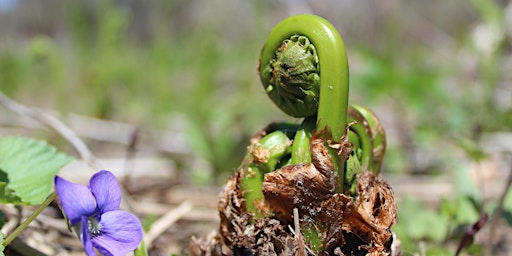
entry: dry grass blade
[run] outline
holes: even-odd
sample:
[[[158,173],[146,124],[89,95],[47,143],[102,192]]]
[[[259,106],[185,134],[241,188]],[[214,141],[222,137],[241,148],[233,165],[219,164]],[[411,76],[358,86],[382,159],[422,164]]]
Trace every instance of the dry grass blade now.
[[[145,241],[147,248],[151,248],[153,241],[183,216],[187,214],[192,209],[192,205],[189,201],[185,201],[176,208],[170,211],[157,220],[153,223],[150,230],[145,236]]]
[[[79,138],[75,132],[62,122],[53,116],[37,110],[31,108],[23,105],[9,98],[0,91],[0,103],[12,111],[20,115],[29,117],[47,126],[56,131],[70,143],[77,151],[82,159],[89,164],[93,165],[94,161],[94,157],[92,153],[84,142]]]
[[[495,211],[494,216],[492,216],[491,224],[487,243],[486,248],[486,254],[490,254],[492,250],[494,242],[494,238],[496,230],[499,220],[501,217],[503,213],[503,208],[506,196],[507,196],[508,192],[512,186],[512,165],[506,182],[505,187],[499,199],[498,205]]]

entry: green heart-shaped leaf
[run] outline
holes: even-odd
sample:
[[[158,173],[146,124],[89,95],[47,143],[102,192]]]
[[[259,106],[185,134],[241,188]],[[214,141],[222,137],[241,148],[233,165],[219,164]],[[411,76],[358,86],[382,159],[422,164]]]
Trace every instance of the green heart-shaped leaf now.
[[[53,190],[53,180],[58,171],[64,166],[73,160],[71,157],[59,152],[53,147],[44,142],[28,138],[15,137],[0,138],[0,203],[27,204],[32,205],[42,203],[49,195]]]

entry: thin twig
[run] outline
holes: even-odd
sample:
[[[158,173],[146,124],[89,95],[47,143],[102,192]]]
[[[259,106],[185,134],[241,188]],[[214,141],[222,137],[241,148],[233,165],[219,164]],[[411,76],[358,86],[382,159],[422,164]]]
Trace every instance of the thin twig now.
[[[305,247],[303,238],[300,230],[300,226],[298,210],[299,209],[295,208],[293,210],[294,219],[295,233],[296,240],[298,247],[298,255],[307,255],[305,251]]]
[[[511,163],[511,167],[506,184],[502,193],[499,199],[499,202],[496,209],[491,221],[491,225],[490,227],[486,249],[487,253],[491,253],[491,250],[494,238],[495,231],[498,223],[501,218],[501,214],[502,216],[504,202],[510,188],[511,188],[512,184],[512,161]]]
[[[4,94],[0,91],[0,103],[12,111],[20,115],[29,117],[35,120],[56,131],[70,143],[77,151],[80,156],[84,161],[90,165],[93,165],[95,159],[92,153],[84,142],[77,136],[75,132],[71,130],[68,126],[53,116],[48,114],[23,105],[9,98]]]
[[[129,142],[126,149],[125,167],[124,167],[126,175],[124,182],[128,185],[131,185],[133,172],[133,159],[134,159],[138,149],[138,145],[140,141],[141,133],[141,128],[137,126],[136,125],[131,133],[130,132]]]
[[[295,237],[298,249],[297,255],[301,255],[299,256],[306,255],[316,255],[311,248],[310,248],[305,244],[303,235],[302,234],[300,228],[300,220],[297,207],[293,209],[294,225],[296,227],[292,228],[290,225],[289,228],[290,230]],[[306,253],[306,249],[307,250],[309,254]]]
[[[131,186],[133,171],[133,160],[135,156],[136,151],[136,147],[139,141],[140,133],[140,129],[136,126],[130,137],[130,140],[127,148],[127,152],[125,160],[124,167],[126,175],[122,185],[123,193],[125,196],[123,200],[123,204],[129,211],[134,212],[133,205],[133,201],[128,191],[124,188]]]
[[[148,249],[152,247],[152,244],[155,239],[164,232],[178,220],[192,209],[191,202],[185,201],[176,208],[170,211],[157,220],[151,225],[151,229],[149,231],[145,236],[145,244]]]

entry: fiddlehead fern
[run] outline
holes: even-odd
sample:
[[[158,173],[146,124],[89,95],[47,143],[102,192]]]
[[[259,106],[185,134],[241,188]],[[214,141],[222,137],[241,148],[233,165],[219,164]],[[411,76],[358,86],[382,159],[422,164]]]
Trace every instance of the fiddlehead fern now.
[[[334,27],[325,19],[312,15],[297,15],[284,20],[272,30],[261,52],[259,71],[261,81],[268,95],[280,109],[291,116],[305,118],[300,125],[283,125],[271,126],[252,138],[246,157],[235,175],[228,180],[219,196],[219,209],[220,221],[219,236],[206,248],[195,247],[201,252],[223,252],[219,255],[236,255],[242,252],[251,255],[278,255],[285,254],[310,255],[296,248],[307,246],[319,255],[353,254],[358,255],[389,255],[392,238],[390,228],[397,216],[391,189],[387,183],[378,176],[385,146],[385,136],[378,120],[371,111],[356,105],[348,106],[348,65],[343,41]],[[292,235],[285,229],[291,223],[296,224],[296,233]]]
[[[307,37],[297,35],[293,35],[289,38],[284,40],[279,48],[275,51],[275,57],[271,59],[269,63],[263,67],[261,74],[263,79],[269,83],[265,87],[265,89],[271,99],[286,113],[295,117],[305,117],[316,116],[318,107],[318,102],[320,87],[320,82],[318,56],[316,50]]]
[[[290,17],[284,20],[275,27],[269,35],[266,43],[261,52],[260,65],[260,79],[266,91],[275,104],[286,113],[295,117],[304,117],[317,116],[317,131],[328,127],[335,141],[339,141],[345,132],[348,103],[348,66],[345,48],[341,37],[333,25],[321,17],[305,14]]]
[[[340,142],[345,133],[348,105],[348,66],[346,53],[343,40],[333,25],[319,16],[305,14],[290,17],[282,21],[271,31],[261,52],[259,72],[261,81],[267,93],[277,106],[289,115],[296,117],[316,117],[316,124],[315,131],[322,132],[327,136],[326,140]],[[338,156],[336,150],[330,149],[328,153],[332,156],[334,167],[339,179],[337,190],[343,191],[344,169],[342,160]],[[308,146],[294,146],[292,152],[292,160],[301,159],[293,156],[303,154],[297,151],[301,149],[309,150]],[[306,138],[304,133],[311,133],[311,131],[298,130],[297,138]]]
[[[354,120],[363,127],[359,128],[354,127],[354,132],[356,132],[358,139],[362,142],[360,147],[362,151],[361,163],[367,163],[367,170],[371,171],[379,175],[386,148],[386,134],[378,117],[369,109],[363,106],[351,104],[349,108],[349,120]]]

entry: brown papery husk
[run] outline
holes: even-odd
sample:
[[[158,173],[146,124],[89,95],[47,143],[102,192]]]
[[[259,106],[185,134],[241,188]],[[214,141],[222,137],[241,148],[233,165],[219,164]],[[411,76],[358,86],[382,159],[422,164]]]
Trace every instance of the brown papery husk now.
[[[337,179],[330,156],[327,152],[327,147],[332,147],[341,152],[340,157],[345,158],[350,144],[342,142],[335,145],[325,139],[325,135],[315,134],[310,142],[313,163],[287,166],[265,175],[263,186],[265,202],[261,204],[261,211],[265,213],[265,217],[256,219],[247,211],[241,187],[241,180],[247,171],[247,162],[226,182],[219,196],[219,214],[221,219],[218,233],[197,239],[192,237],[190,248],[190,255],[316,255],[310,249],[304,250],[304,245],[308,245],[302,234],[296,234],[291,230],[301,230],[293,227],[293,209],[298,208],[300,227],[317,229],[322,245],[317,255],[399,255],[398,240],[394,238],[390,228],[396,221],[396,206],[391,187],[381,176],[365,171],[357,176],[357,187],[355,197],[334,193]]]

